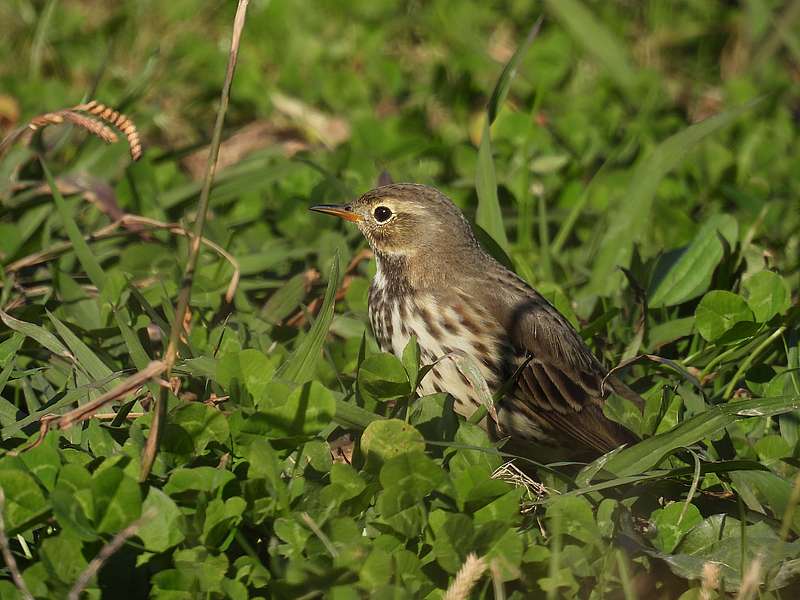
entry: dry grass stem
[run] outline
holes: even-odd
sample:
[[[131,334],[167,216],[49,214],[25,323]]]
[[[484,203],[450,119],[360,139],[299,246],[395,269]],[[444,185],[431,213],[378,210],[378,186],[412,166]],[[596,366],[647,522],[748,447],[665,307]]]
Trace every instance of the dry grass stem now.
[[[238,57],[239,47],[246,17],[249,0],[239,0],[235,14],[228,61],[225,77],[220,96],[220,104],[217,114],[213,132],[203,185],[200,193],[199,204],[190,246],[190,251],[179,290],[171,332],[163,360],[167,379],[171,377],[171,372],[177,358],[178,345],[184,330],[184,326],[190,305],[192,284],[199,257],[205,224],[208,213],[211,188],[214,180],[219,153],[225,116],[228,106],[233,78]],[[153,422],[143,453],[141,463],[140,480],[145,481],[149,475],[157,453],[161,434],[166,416],[166,406],[169,392],[163,389],[156,400]]]
[[[444,595],[443,600],[466,600],[475,585],[485,572],[487,567],[486,562],[483,558],[479,558],[474,553],[470,553],[467,557],[464,563]]]
[[[505,600],[506,597],[502,574],[497,558],[491,561],[490,568],[492,579],[494,594],[494,600]]]
[[[0,551],[11,574],[12,580],[25,600],[34,600],[24,580],[21,575],[13,555],[11,551],[5,529],[4,513],[5,503],[5,494],[3,488],[0,486]]]
[[[46,415],[40,419],[40,428],[38,438],[31,443],[9,454],[18,454],[32,449],[40,445],[53,423],[60,429],[64,430],[78,422],[88,419],[103,406],[115,400],[122,398],[141,387],[151,379],[158,377],[167,368],[162,361],[153,361],[144,369],[139,371],[96,399],[62,415]]]
[[[113,420],[118,417],[117,413],[112,412],[110,413],[97,413],[92,417],[95,419],[105,421],[109,421]],[[125,418],[132,420],[144,416],[145,413],[141,412],[129,412]]]
[[[151,509],[143,514],[136,520],[119,532],[106,544],[105,544],[80,575],[67,596],[68,600],[79,600],[80,596],[108,559],[122,547],[126,541],[135,535],[146,522],[155,516],[155,511]]]
[[[136,373],[96,399],[65,414],[57,420],[57,426],[62,430],[90,417],[102,407],[110,402],[123,397],[139,388],[151,379],[155,378],[165,371],[166,365],[161,361],[152,361],[147,367]]]

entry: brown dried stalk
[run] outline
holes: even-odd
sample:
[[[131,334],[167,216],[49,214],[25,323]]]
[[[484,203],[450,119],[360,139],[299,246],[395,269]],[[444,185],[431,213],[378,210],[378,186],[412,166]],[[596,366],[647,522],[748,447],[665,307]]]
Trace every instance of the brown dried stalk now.
[[[0,144],[0,156],[10,146],[21,138],[27,133],[38,130],[50,125],[57,125],[70,122],[87,131],[107,143],[116,142],[118,138],[116,134],[106,123],[114,127],[124,134],[128,142],[131,156],[134,161],[140,159],[142,152],[142,148],[138,132],[134,122],[126,116],[92,99],[87,103],[39,115],[30,120],[26,125],[11,132]]]
[[[166,365],[161,361],[152,361],[149,365],[121,382],[116,386],[93,401],[80,406],[62,415],[46,415],[40,419],[40,425],[39,434],[33,442],[8,454],[17,455],[37,447],[41,444],[52,425],[62,430],[66,429],[78,422],[88,419],[103,406],[113,401],[124,397],[141,387],[150,380],[156,378],[165,371]]]
[[[228,106],[233,78],[238,57],[239,47],[246,17],[249,0],[239,0],[234,20],[227,69],[220,96],[220,104],[217,114],[212,136],[204,180],[201,190],[198,209],[191,241],[191,248],[183,276],[168,344],[163,360],[166,367],[166,380],[170,378],[172,368],[177,358],[178,344],[184,331],[184,326],[190,303],[192,285],[201,247],[201,242],[209,207],[210,191],[215,175],[225,116]],[[140,475],[140,480],[145,481],[149,475],[157,453],[162,430],[166,419],[166,408],[169,392],[163,388],[157,399],[152,426],[142,456]]]

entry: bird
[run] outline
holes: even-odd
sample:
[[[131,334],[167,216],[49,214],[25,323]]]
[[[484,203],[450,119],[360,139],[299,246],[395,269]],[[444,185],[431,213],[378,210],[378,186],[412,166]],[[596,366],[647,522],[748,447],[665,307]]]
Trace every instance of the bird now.
[[[493,395],[503,391],[492,415],[485,415],[481,423],[494,439],[512,443],[509,447],[535,457],[565,460],[588,460],[639,440],[632,432],[604,415],[603,406],[611,391],[628,398],[641,410],[642,399],[614,375],[610,375],[567,319],[534,288],[487,253],[479,243],[466,216],[445,194],[430,186],[412,183],[394,183],[378,187],[343,205],[313,205],[312,211],[333,215],[356,224],[370,246],[376,260],[376,272],[369,289],[368,304],[369,321],[380,349],[400,357],[411,337],[415,335],[423,363],[434,365],[418,385],[420,396],[446,391],[454,400],[455,411],[468,419],[481,405],[481,396],[474,382],[451,356],[467,356],[476,365]]]

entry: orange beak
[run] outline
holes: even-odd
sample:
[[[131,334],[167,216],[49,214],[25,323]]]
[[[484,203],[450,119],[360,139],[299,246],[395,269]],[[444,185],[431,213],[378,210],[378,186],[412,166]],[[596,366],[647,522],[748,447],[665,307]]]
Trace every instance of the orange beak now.
[[[352,211],[351,206],[329,205],[318,205],[310,208],[310,210],[322,213],[333,215],[352,222],[358,222],[362,220],[362,217],[358,214]]]

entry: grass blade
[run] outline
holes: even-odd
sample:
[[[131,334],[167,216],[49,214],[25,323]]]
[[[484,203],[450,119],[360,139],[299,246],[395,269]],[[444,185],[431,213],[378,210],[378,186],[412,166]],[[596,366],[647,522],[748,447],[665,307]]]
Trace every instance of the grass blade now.
[[[76,335],[65,325],[61,321],[48,311],[48,316],[55,327],[58,333],[75,357],[77,362],[94,381],[103,380],[112,374],[111,369]]]
[[[543,19],[540,17],[534,24],[529,31],[526,37],[506,64],[492,92],[487,107],[487,119],[490,126],[493,123],[499,110],[506,98],[512,81],[516,74],[517,67],[525,53],[539,33]]]
[[[94,285],[102,291],[105,281],[105,273],[90,249],[73,218],[44,159],[40,157],[40,162],[49,186],[64,228],[79,261]]]
[[[323,345],[334,314],[335,296],[339,279],[339,257],[337,252],[333,261],[326,291],[321,309],[311,329],[288,359],[278,370],[276,374],[281,379],[296,383],[304,383],[312,378],[316,364],[321,356]]]
[[[31,323],[15,319],[0,309],[0,318],[9,328],[34,340],[54,354],[68,358],[72,358],[72,356],[65,346],[61,343],[55,335],[38,325]]]
[[[800,396],[780,396],[729,403],[712,408],[683,422],[671,430],[647,439],[621,451],[609,460],[605,469],[619,476],[632,475],[645,472],[658,464],[664,457],[678,449],[690,446],[722,429],[742,417],[757,416],[770,416],[785,413],[800,408]]]
[[[634,87],[637,77],[636,71],[624,46],[611,31],[602,24],[601,20],[597,18],[578,0],[545,0],[550,11],[570,32],[575,40],[589,53],[605,66],[611,76],[619,86],[628,92]]]
[[[524,40],[504,67],[487,104],[487,112],[479,148],[476,172],[476,188],[478,199],[476,223],[490,235],[505,252],[508,247],[508,241],[504,227],[497,192],[497,180],[493,157],[490,128],[499,110],[507,95],[518,65],[524,54],[539,32],[542,20],[540,18],[533,26]]]
[[[735,120],[760,100],[755,100],[691,126],[665,140],[644,160],[639,163],[631,178],[631,183],[623,200],[616,209],[603,238],[587,289],[591,293],[609,295],[621,287],[621,274],[616,272],[618,267],[629,267],[634,244],[648,228],[649,218],[656,191],[663,177],[678,165],[696,145],[708,136]]]

